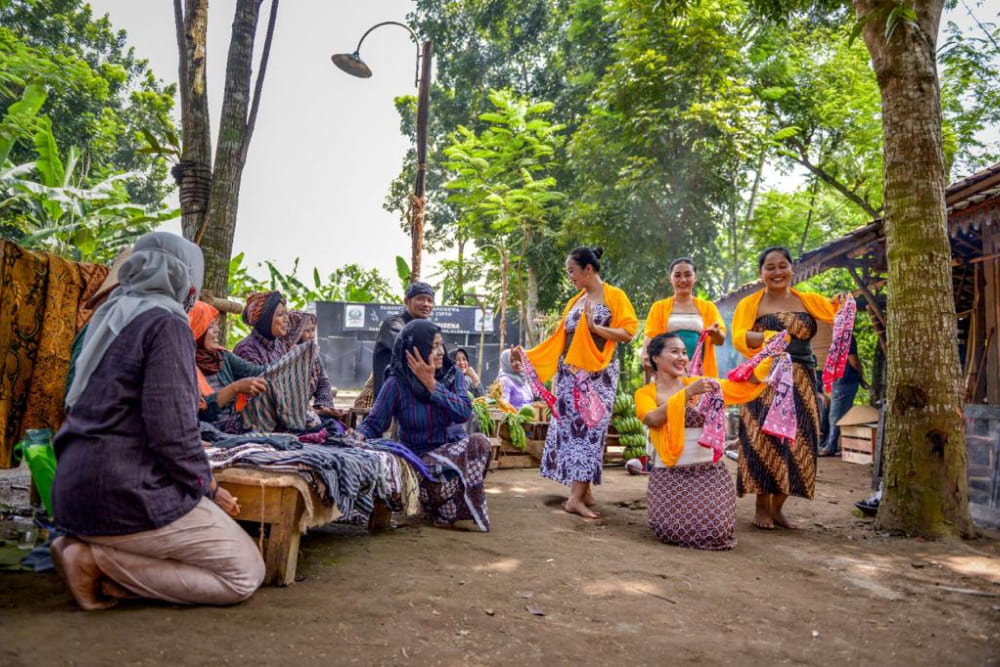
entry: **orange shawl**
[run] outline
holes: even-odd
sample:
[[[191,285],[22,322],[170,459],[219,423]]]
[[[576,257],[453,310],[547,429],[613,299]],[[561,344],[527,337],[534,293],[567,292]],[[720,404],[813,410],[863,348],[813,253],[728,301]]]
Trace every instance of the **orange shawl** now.
[[[678,391],[667,400],[667,418],[665,423],[658,427],[648,427],[650,438],[661,460],[669,467],[674,466],[683,452],[685,435],[685,418],[686,400],[684,391]],[[746,403],[758,397],[767,385],[763,383],[757,384],[746,382],[734,383],[727,380],[719,380],[724,400],[727,405]],[[650,412],[658,408],[655,380],[637,390],[634,395],[637,416],[641,421]],[[680,378],[686,387],[697,380],[700,376]]]
[[[739,302],[734,313],[732,321],[732,341],[735,348],[748,358],[752,357],[760,348],[750,348],[746,342],[746,335],[752,328],[757,316],[757,311],[765,291],[763,289],[746,297]],[[832,324],[837,311],[837,306],[832,300],[818,294],[791,289],[791,293],[799,298],[808,313],[816,319],[827,323]]]
[[[645,335],[650,338],[668,331],[668,321],[673,310],[674,296],[657,301],[651,307],[646,322]],[[723,335],[727,333],[726,325],[714,303],[710,301],[693,297],[694,304],[703,321],[703,327],[707,328],[717,322]],[[704,359],[703,368],[707,377],[718,377],[718,370],[714,344],[709,339],[704,347]]]
[[[565,358],[565,364],[594,373],[603,369],[611,362],[616,346],[616,341],[607,340],[602,350],[597,348],[589,331],[586,319],[582,315]],[[561,317],[558,327],[552,336],[527,352],[528,357],[542,382],[551,379],[557,370],[559,358],[564,351],[566,338],[565,323],[566,317],[576,302],[586,294],[582,291],[569,301]],[[623,290],[605,283],[603,287],[604,302],[612,314],[610,328],[621,328],[631,335],[635,334],[638,324],[638,319],[631,303]]]

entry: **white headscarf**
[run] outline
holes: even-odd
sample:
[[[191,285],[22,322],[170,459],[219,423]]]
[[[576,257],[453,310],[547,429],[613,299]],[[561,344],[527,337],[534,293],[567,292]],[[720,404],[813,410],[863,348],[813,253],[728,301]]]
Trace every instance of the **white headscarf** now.
[[[194,304],[201,288],[204,274],[204,263],[201,248],[177,235],[166,232],[152,232],[139,238],[134,245],[132,254],[119,268],[119,284],[107,301],[96,310],[87,327],[80,354],[76,362],[74,379],[66,398],[67,408],[72,407],[84,392],[91,376],[118,335],[140,314],[153,308],[161,308],[175,314],[187,323],[187,312]]]
[[[501,352],[500,359],[500,370],[498,374],[498,378],[506,378],[521,391],[531,391],[531,384],[523,372],[515,372],[513,368],[510,349],[506,349]]]

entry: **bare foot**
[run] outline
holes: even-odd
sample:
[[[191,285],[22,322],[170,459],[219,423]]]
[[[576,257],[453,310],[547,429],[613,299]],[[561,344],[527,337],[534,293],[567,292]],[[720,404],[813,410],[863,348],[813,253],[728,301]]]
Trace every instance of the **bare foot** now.
[[[755,503],[755,516],[753,520],[753,525],[760,529],[767,530],[773,530],[775,526],[772,518],[771,507],[771,494],[758,494]]]
[[[66,581],[66,575],[64,563],[64,554],[66,547],[79,541],[75,538],[63,536],[55,539],[50,547],[50,551],[57,573],[64,582]]]
[[[121,600],[134,598],[138,596],[116,582],[105,577],[100,584],[100,590],[102,595],[107,598],[114,600]]]
[[[80,541],[75,540],[67,545],[61,545],[62,548],[53,549],[54,560],[61,561],[60,568],[65,575],[65,581],[72,595],[80,607],[85,610],[97,610],[110,608],[117,604],[117,600],[102,599],[100,595],[101,583],[103,575],[94,558],[90,545]]]
[[[600,514],[589,509],[585,503],[575,499],[571,498],[564,503],[563,508],[567,513],[576,514],[588,519],[595,519],[600,517]]]
[[[752,524],[759,529],[768,530],[774,530],[775,526],[774,521],[768,512],[766,511],[757,510]]]
[[[780,510],[771,515],[774,524],[783,528],[793,530],[798,529],[798,525],[788,520]]]
[[[592,491],[588,491],[583,499],[584,504],[588,507],[592,507],[597,503],[593,495]]]

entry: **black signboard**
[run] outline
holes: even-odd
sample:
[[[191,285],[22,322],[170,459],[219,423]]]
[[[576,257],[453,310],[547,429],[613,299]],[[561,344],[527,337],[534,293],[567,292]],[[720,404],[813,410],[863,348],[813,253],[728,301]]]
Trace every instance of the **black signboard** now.
[[[403,305],[342,302],[317,302],[315,306],[318,324],[318,335],[323,362],[333,384],[344,388],[361,387],[371,370],[373,347],[383,320],[402,311]],[[441,328],[447,349],[466,348],[473,359],[473,366],[479,366],[480,353],[482,357],[482,376],[485,384],[492,382],[498,370],[499,346],[499,316],[486,310],[485,331],[481,333],[484,312],[480,308],[464,306],[435,306],[430,319]],[[508,317],[505,345],[515,344],[520,334],[515,318]]]

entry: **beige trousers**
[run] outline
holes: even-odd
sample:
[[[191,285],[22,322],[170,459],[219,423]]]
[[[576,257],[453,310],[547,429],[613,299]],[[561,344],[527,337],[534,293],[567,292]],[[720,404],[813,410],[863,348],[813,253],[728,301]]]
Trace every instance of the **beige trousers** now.
[[[263,581],[265,574],[265,565],[256,545],[246,532],[217,505],[210,499],[204,498],[189,513],[169,524],[153,530],[121,536],[83,537],[78,538],[90,544],[97,564],[108,577],[137,595],[182,604],[224,605],[238,603],[250,597]]]

